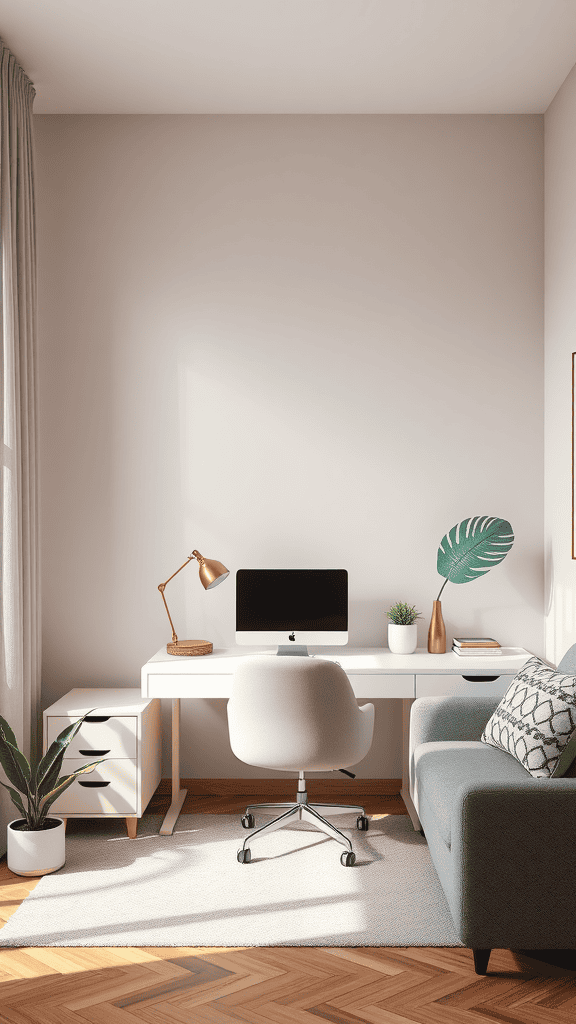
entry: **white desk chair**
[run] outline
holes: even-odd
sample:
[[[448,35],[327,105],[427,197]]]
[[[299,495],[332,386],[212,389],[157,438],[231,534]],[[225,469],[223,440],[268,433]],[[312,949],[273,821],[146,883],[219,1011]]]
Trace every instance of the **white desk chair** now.
[[[374,705],[368,703],[359,709],[348,676],[337,663],[312,657],[261,655],[242,659],[235,670],[231,697],[228,704],[228,724],[232,751],[239,759],[248,764],[269,769],[298,772],[298,789],[295,803],[263,804],[248,807],[241,823],[246,829],[254,826],[254,812],[284,812],[247,836],[237,855],[239,863],[250,863],[251,853],[247,843],[258,835],[278,829],[296,819],[308,821],[347,848],[340,858],[343,866],[353,866],[355,859],[350,840],[321,814],[357,813],[357,829],[368,830],[368,820],[362,807],[308,803],[304,771],[328,771],[356,764],[366,756],[372,743],[374,720]]]

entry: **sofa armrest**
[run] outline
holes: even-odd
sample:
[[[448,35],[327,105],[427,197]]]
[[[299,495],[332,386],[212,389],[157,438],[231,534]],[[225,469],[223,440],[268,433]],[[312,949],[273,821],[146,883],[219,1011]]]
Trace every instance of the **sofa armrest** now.
[[[473,696],[450,695],[418,698],[413,702],[410,712],[409,747],[409,783],[410,795],[417,814],[419,805],[415,774],[414,752],[421,743],[457,740],[478,741],[487,722],[501,697],[487,695],[483,697]]]
[[[423,697],[415,700],[411,708],[410,725],[410,740],[411,750],[415,749],[420,743],[453,740],[478,741],[487,722],[500,700],[500,696],[488,695],[484,697],[472,696],[450,695],[446,696]]]
[[[530,777],[520,782],[504,782],[479,785],[465,783],[457,792],[452,814],[451,860],[454,874],[451,907],[462,941],[474,948],[516,947],[539,948],[576,948],[576,916],[574,912],[576,893],[576,778],[536,779]]]

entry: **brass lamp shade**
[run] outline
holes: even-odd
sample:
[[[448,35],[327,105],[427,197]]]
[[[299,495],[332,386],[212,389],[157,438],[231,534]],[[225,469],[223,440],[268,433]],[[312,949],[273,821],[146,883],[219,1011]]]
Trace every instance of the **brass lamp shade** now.
[[[222,563],[216,560],[209,559],[205,559],[194,550],[193,555],[198,558],[200,563],[199,574],[200,579],[205,589],[210,589],[222,582],[228,577],[229,571]]]
[[[191,656],[203,655],[212,653],[214,647],[210,641],[198,640],[183,641],[178,640],[166,601],[164,591],[167,584],[178,573],[195,557],[199,563],[199,577],[205,589],[210,589],[225,580],[229,574],[229,570],[220,562],[216,560],[206,559],[195,549],[183,565],[164,583],[160,584],[158,588],[161,594],[172,629],[172,642],[167,644],[167,652],[172,655]]]

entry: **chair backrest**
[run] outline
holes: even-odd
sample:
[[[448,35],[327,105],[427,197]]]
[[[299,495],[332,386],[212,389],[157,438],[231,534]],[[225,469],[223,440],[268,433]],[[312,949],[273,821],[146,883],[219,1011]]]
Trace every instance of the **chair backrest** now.
[[[278,770],[330,770],[357,763],[365,756],[372,743],[373,715],[363,713],[358,706],[349,679],[341,667],[333,662],[312,657],[261,655],[241,659],[235,672],[231,697],[228,704],[228,720],[231,746],[235,755],[247,764]]]
[[[558,665],[557,670],[565,674],[576,675],[576,644],[573,644],[568,650],[563,657]]]

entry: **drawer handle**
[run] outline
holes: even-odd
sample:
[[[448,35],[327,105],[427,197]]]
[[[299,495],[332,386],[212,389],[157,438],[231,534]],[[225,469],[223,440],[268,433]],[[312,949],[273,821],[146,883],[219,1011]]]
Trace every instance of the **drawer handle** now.
[[[87,715],[84,720],[86,722],[96,723],[100,723],[109,721],[110,716]]]
[[[103,756],[110,753],[110,749],[106,750],[90,749],[80,749],[79,752],[82,755],[88,756],[92,755],[97,756]]]
[[[99,781],[78,780],[80,786],[87,788],[102,788],[110,785],[110,781]]]
[[[483,682],[485,683],[495,681],[500,678],[498,675],[492,676],[473,676],[463,675],[462,677],[465,681],[474,682]]]

